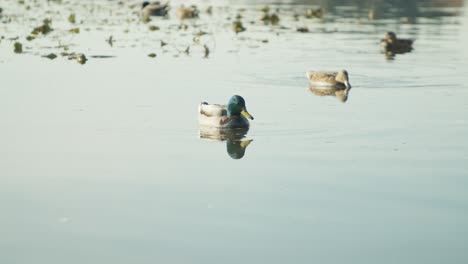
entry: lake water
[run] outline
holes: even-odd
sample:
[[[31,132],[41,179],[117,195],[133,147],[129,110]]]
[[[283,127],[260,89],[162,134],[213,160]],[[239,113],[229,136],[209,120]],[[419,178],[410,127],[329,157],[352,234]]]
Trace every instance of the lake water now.
[[[468,7],[464,1],[374,1],[374,20],[368,20],[369,2],[328,1],[304,2],[196,1],[202,11],[199,19],[185,22],[181,30],[173,12],[181,1],[173,1],[169,19],[154,18],[147,24],[140,22],[135,7],[113,1],[43,1],[21,4],[16,1],[0,0],[1,13],[0,22],[0,113],[0,264],[39,263],[443,263],[468,263],[468,50]],[[226,103],[234,93],[244,96],[249,111],[255,118],[244,140],[252,140],[243,154],[235,140],[223,141],[201,138],[197,118],[197,106],[202,101]],[[353,86],[345,103],[335,96],[319,96],[309,89],[305,70],[331,70],[347,69]],[[415,39],[413,51],[388,58],[380,51],[379,40],[391,29],[400,37]],[[271,9],[279,8],[280,23],[276,26],[264,25],[259,19],[264,4],[272,4]],[[24,38],[46,18],[51,18],[53,31],[30,42]],[[89,60],[83,65],[60,56],[59,52],[83,52]],[[305,8],[326,7],[324,18],[305,19]],[[247,30],[236,35],[230,27],[238,12]],[[15,54],[12,47],[17,40],[23,44],[23,54]],[[193,39],[200,30],[207,32],[196,44]],[[77,23],[71,24],[66,18],[75,12]],[[210,4],[214,4],[212,16],[203,11]],[[40,57],[51,53],[59,55],[55,60]],[[296,32],[298,27],[308,27],[309,33]],[[79,27],[80,34],[72,34],[67,30]],[[159,26],[160,30],[150,31],[149,25]],[[204,45],[210,50],[206,59]]]

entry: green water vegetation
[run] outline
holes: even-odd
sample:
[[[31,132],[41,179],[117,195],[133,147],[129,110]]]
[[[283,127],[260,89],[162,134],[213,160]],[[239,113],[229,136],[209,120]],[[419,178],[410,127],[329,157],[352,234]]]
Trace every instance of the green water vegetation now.
[[[147,55],[149,56],[147,57],[154,58],[158,55],[155,53],[151,53]]]
[[[113,47],[114,40],[112,35],[107,39],[106,38],[106,42],[111,46],[109,47]]]
[[[86,56],[85,55],[80,53],[81,54],[77,54],[75,57],[75,59],[76,59],[78,63],[83,64],[85,64],[87,60]]]
[[[22,53],[23,51],[23,45],[19,42],[15,42],[14,45],[14,52],[18,54]]]
[[[262,21],[267,25],[269,24],[276,25],[279,23],[280,19],[278,15],[274,13],[275,14],[263,13],[260,19]]]
[[[324,9],[323,8],[319,8],[315,9],[309,8],[311,9],[307,9],[306,12],[305,17],[310,19],[311,18],[323,18],[324,13]]]
[[[143,15],[141,19],[143,23],[149,23],[151,20],[150,16],[148,15]]]
[[[203,31],[199,31],[199,33],[198,31],[193,39],[193,41],[195,44],[199,44],[202,36],[207,34],[207,33]]]
[[[47,8],[49,4],[54,4],[54,11],[45,11],[46,19],[42,20],[33,18],[29,19],[29,23],[42,23],[38,24],[28,24],[16,15],[5,14],[5,10],[0,8],[1,23],[5,25],[16,22],[20,25],[24,22],[28,28],[32,25],[32,31],[24,36],[14,35],[6,39],[13,41],[24,39],[28,41],[38,40],[30,44],[27,49],[44,48],[42,41],[59,43],[67,41],[67,47],[80,46],[80,43],[72,43],[82,38],[61,39],[69,35],[95,31],[123,33],[133,32],[122,38],[118,48],[127,47],[135,48],[139,45],[152,45],[160,43],[159,47],[163,52],[156,51],[159,55],[167,53],[178,56],[182,53],[190,54],[202,47],[204,57],[210,57],[210,47],[216,47],[217,37],[218,32],[222,32],[221,27],[225,30],[231,30],[238,34],[250,30],[239,37],[233,38],[233,42],[239,42],[239,47],[259,48],[258,43],[267,43],[273,39],[263,34],[273,34],[280,36],[289,31],[297,34],[310,32],[313,28],[318,33],[332,33],[328,25],[318,28],[312,27],[312,23],[317,22],[306,19],[317,19],[323,22],[325,10],[329,10],[334,15],[333,6],[286,7],[275,4],[270,6],[256,7],[241,7],[237,8],[227,7],[215,7],[218,12],[216,17],[211,16],[215,8],[207,5],[198,7],[194,5],[186,6],[182,5],[171,10],[163,16],[149,14],[150,8],[146,8],[148,12],[142,12],[142,5],[135,3],[127,5],[123,0],[117,3],[117,9],[112,9],[112,5],[85,5],[83,17],[90,17],[86,22],[77,20],[76,11],[78,7],[71,1],[60,2],[61,7],[56,6],[59,2],[52,0],[48,0],[46,6],[40,1],[32,1],[31,8]],[[401,49],[396,49],[395,44],[386,42],[386,52],[390,54],[399,53]],[[114,37],[108,35],[106,41],[110,47],[114,47],[115,41]],[[155,2],[143,4],[154,8],[168,5]],[[74,54],[71,58],[85,63],[87,59]],[[151,36],[141,36],[135,37],[135,34],[148,34],[152,31]],[[61,50],[51,50],[47,52],[59,54]],[[147,31],[141,31],[140,24],[150,23],[142,26]],[[91,51],[94,47],[79,47]],[[42,52],[30,52],[41,57]],[[49,49],[57,48],[46,44]],[[25,6],[20,6],[20,10],[24,11]],[[96,12],[100,12],[98,17],[94,16]],[[258,38],[252,36],[259,32]],[[124,10],[127,6],[132,10]],[[202,37],[207,34],[211,37]],[[18,48],[17,53],[23,50]],[[19,31],[9,30],[13,33]],[[166,41],[170,40],[170,46]],[[66,28],[67,24],[72,26]],[[83,11],[80,5],[79,10]],[[50,34],[47,38],[43,37]]]
[[[274,15],[273,13],[270,17],[270,23],[274,25],[277,25],[279,23],[280,19],[278,15],[274,13]]]
[[[80,64],[85,64],[87,61],[88,60],[86,56],[82,53],[67,53],[65,52],[60,54],[65,57],[66,57],[70,60],[75,60]]]
[[[237,34],[246,30],[246,28],[245,28],[240,20],[235,20],[237,21],[234,21],[232,25],[233,31]]]
[[[275,13],[270,14],[270,8],[267,6],[265,6],[265,7],[261,9],[262,13],[260,20],[264,22],[267,26],[269,24],[276,25],[278,24],[280,20],[279,16]]]
[[[58,57],[55,53],[52,53],[45,55],[42,57],[47,58],[52,60]]]
[[[156,31],[160,29],[158,26],[152,25],[150,27],[149,25],[149,30],[152,31]]]
[[[186,31],[189,27],[187,24],[183,23],[182,23],[178,26],[178,30],[182,30]]]
[[[80,33],[80,29],[78,28],[73,28],[68,31],[71,33],[77,34]]]
[[[52,20],[50,19],[44,19],[43,22],[43,24],[39,26],[34,28],[31,32],[31,33],[28,39],[29,41],[32,40],[40,35],[40,34],[45,35],[46,35],[53,31],[53,29],[51,26]]]
[[[210,15],[212,15],[213,11],[213,7],[212,6],[208,6],[206,9],[206,13]]]
[[[72,14],[69,15],[68,20],[69,22],[73,24],[76,23],[76,15],[72,13]]]
[[[210,53],[210,51],[207,45],[206,44],[203,46],[204,50],[204,58],[208,58],[208,57]]]

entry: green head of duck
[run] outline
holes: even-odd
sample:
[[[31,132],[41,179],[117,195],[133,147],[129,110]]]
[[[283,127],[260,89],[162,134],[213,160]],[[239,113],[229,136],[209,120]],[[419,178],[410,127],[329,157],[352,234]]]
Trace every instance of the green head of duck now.
[[[242,97],[238,95],[233,95],[235,96],[232,96],[228,103],[227,108],[227,112],[228,116],[243,116],[246,118],[253,120],[254,118],[247,110],[246,108],[245,101]]]

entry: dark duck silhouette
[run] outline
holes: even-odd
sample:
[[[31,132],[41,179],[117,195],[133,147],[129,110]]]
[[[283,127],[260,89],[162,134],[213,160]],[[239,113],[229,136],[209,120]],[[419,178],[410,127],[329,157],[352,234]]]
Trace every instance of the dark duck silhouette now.
[[[169,5],[168,3],[164,3],[158,2],[160,1],[149,3],[151,2],[146,1],[144,3],[143,1],[141,8],[141,12],[142,16],[147,16],[145,17],[152,16],[164,16],[168,13],[169,9]]]
[[[393,32],[387,32],[385,36],[381,41],[381,46],[384,52],[388,54],[394,55],[395,54],[401,54],[409,52],[413,49],[412,45],[414,41],[415,40],[409,39],[398,39],[395,33]]]

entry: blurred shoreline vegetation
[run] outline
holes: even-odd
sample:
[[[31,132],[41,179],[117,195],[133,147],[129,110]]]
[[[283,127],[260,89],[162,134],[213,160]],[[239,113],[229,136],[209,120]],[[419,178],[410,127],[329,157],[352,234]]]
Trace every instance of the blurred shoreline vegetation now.
[[[111,48],[125,47],[125,43],[129,47],[148,46],[150,41],[162,44],[153,46],[155,50],[148,50],[145,54],[158,54],[171,53],[174,57],[197,54],[205,59],[216,52],[216,35],[222,30],[232,33],[232,43],[246,43],[246,47],[258,47],[270,43],[269,38],[280,37],[287,33],[305,34],[312,33],[332,33],[337,31],[332,23],[346,23],[365,24],[373,26],[378,30],[388,27],[390,19],[397,24],[409,24],[426,23],[423,19],[433,19],[435,22],[433,27],[436,34],[442,30],[440,26],[446,23],[446,18],[459,16],[465,1],[459,0],[336,0],[251,1],[247,0],[236,2],[236,6],[212,6],[205,2],[200,2],[196,5],[184,7],[179,3],[171,3],[171,13],[162,17],[142,16],[141,1],[109,1],[105,0],[87,1],[71,1],[50,0],[46,1],[11,1],[0,6],[0,36],[3,41],[17,42],[22,45],[21,50],[18,45],[12,51],[19,54],[23,52],[44,57],[44,54],[60,54],[72,48],[75,54],[80,54],[84,50],[90,50],[89,46],[80,46],[79,36],[88,32],[106,32],[102,40]],[[102,54],[89,54],[89,58],[101,58]],[[77,61],[86,63],[87,59],[75,56]],[[412,32],[413,38],[419,34],[416,26]],[[384,29],[382,35],[387,31],[393,29]],[[140,32],[139,36],[131,33]],[[39,50],[46,49],[44,53]]]

